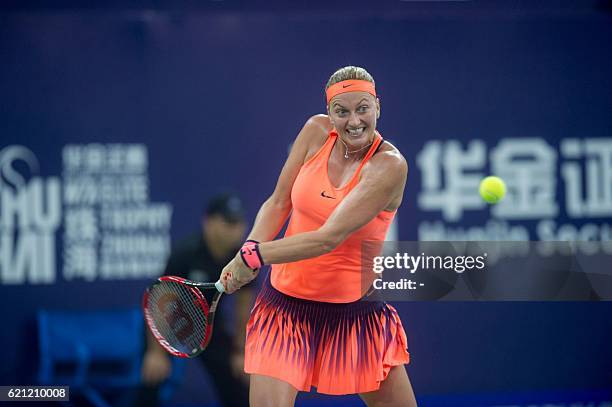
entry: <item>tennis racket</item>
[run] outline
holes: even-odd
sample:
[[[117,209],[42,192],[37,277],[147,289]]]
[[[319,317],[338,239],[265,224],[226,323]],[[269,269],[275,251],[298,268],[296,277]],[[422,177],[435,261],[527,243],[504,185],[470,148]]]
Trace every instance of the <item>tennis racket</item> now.
[[[146,289],[143,298],[144,316],[150,330],[160,345],[173,355],[184,358],[192,358],[204,351],[211,339],[215,312],[224,289],[223,285],[219,280],[215,283],[201,283],[174,276],[163,276]],[[212,299],[207,303],[206,295]]]

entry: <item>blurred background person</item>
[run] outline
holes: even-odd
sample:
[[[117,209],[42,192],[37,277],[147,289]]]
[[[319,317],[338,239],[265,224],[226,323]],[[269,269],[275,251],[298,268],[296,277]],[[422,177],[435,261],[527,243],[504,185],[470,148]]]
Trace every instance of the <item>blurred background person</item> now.
[[[201,231],[181,241],[172,251],[163,274],[177,276],[196,281],[214,281],[226,263],[231,260],[239,249],[247,226],[244,207],[239,197],[232,193],[223,193],[214,197],[209,201],[202,218]],[[249,316],[252,297],[252,289],[246,287],[237,294],[234,305],[234,335],[229,334],[226,318],[220,317],[215,320],[215,332],[207,349],[198,358],[209,374],[221,406],[248,406],[248,377],[244,372],[244,355],[245,327]],[[172,373],[171,356],[160,346],[147,329],[147,343],[142,368],[142,385],[138,392],[136,406],[154,406],[159,404],[159,387]]]

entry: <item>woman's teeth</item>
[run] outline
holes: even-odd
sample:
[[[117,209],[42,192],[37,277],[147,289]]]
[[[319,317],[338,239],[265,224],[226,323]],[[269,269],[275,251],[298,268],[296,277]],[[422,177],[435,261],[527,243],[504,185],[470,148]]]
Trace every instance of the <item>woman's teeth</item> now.
[[[363,128],[354,129],[350,129],[348,130],[348,134],[352,136],[358,136],[362,134],[365,128],[361,127]]]

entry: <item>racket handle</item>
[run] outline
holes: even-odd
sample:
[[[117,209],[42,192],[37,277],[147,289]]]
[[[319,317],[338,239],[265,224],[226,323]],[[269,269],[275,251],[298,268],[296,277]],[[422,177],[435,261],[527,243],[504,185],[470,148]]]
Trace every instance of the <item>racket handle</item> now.
[[[223,293],[225,292],[225,288],[223,284],[222,284],[220,280],[218,280],[215,284],[215,286],[219,293]]]

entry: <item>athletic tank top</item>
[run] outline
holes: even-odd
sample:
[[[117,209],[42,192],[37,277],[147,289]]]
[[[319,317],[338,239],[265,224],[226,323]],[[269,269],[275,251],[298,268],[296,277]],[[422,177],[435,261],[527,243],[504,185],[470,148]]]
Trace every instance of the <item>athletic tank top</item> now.
[[[316,301],[336,303],[344,303],[356,301],[364,295],[368,287],[362,287],[362,277],[361,262],[362,242],[369,241],[383,242],[391,222],[396,212],[381,211],[374,219],[353,233],[331,252],[317,257],[284,264],[276,264],[272,266],[271,281],[273,287],[289,296]],[[358,183],[361,170],[366,162],[373,156],[382,142],[382,137],[377,133],[373,143],[349,182],[339,188],[333,186],[328,177],[328,161],[338,135],[333,129],[322,148],[302,166],[291,190],[292,214],[285,235],[287,237],[304,232],[316,230],[324,224],[334,210]]]

